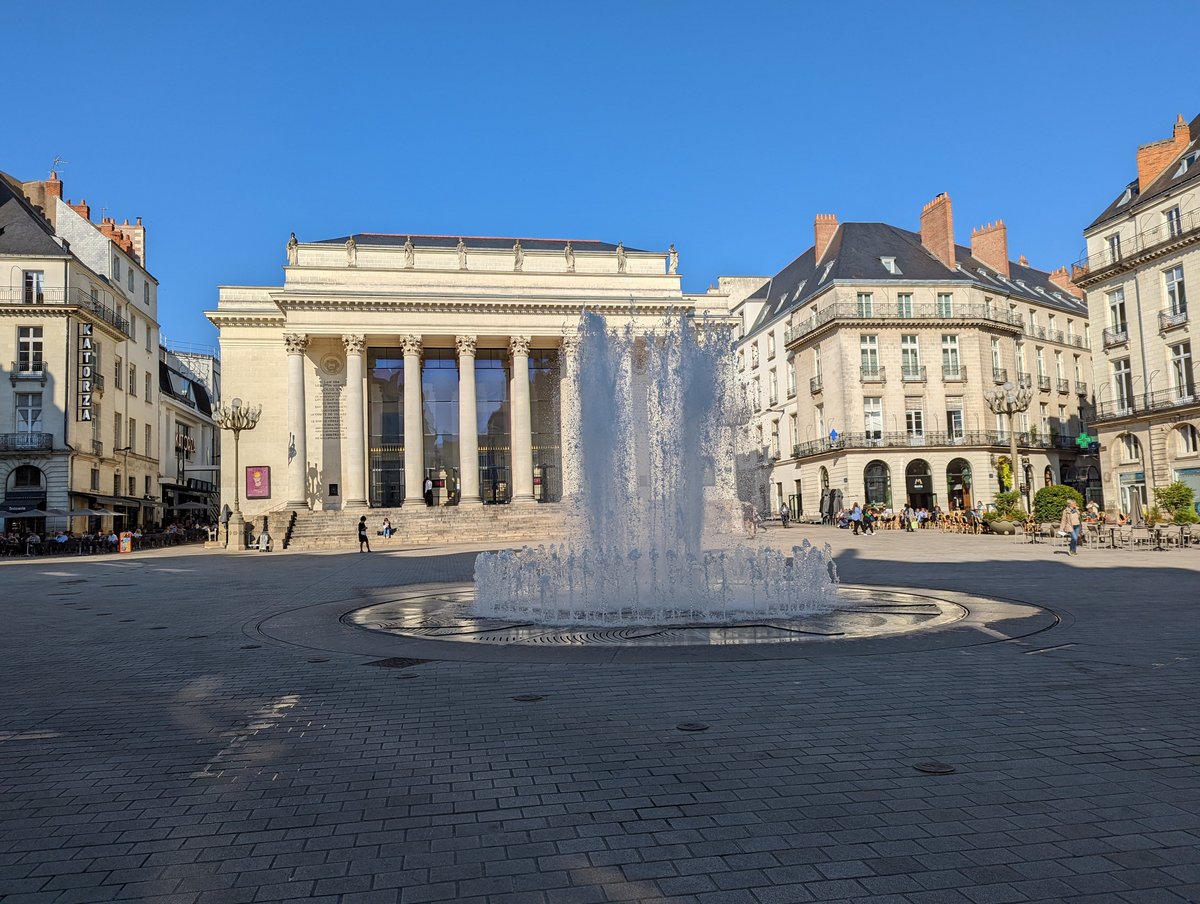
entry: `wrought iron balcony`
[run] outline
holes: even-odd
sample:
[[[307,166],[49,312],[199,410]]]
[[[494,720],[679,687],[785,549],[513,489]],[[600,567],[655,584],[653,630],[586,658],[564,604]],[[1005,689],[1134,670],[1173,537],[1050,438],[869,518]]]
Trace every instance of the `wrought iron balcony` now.
[[[25,292],[23,288],[0,288],[0,305],[30,307],[60,307],[67,306],[82,310],[114,327],[127,336],[131,336],[130,325],[127,319],[118,315],[114,309],[108,306],[79,287],[63,288],[46,288],[34,296]]]
[[[1070,381],[1066,379],[1058,378],[1056,380],[1057,391],[1062,394],[1068,394],[1070,391]]]
[[[927,382],[926,366],[916,366],[914,367],[902,367],[902,382]]]
[[[1142,262],[1200,237],[1200,209],[1194,209],[1182,214],[1178,219],[1165,221],[1157,226],[1132,236],[1123,236],[1116,245],[1105,244],[1104,248],[1077,261],[1072,268],[1072,281],[1081,285],[1096,282],[1113,272],[1136,266]]]
[[[993,367],[992,371],[993,381],[997,384],[1001,385],[1008,381],[1007,368],[999,368]]]
[[[30,362],[12,362],[10,370],[10,382],[15,385],[20,381],[36,381],[45,386],[48,378],[48,369],[45,361]]]
[[[1033,384],[1033,380],[1031,374],[1024,372],[1018,373],[1017,384],[1018,388],[1032,388]]]
[[[881,366],[867,366],[865,365],[860,367],[860,371],[861,381],[865,383],[881,383],[886,382],[885,368]]]
[[[1159,329],[1164,332],[1188,324],[1188,315],[1186,307],[1182,309],[1161,311],[1158,315]]]
[[[1128,343],[1129,339],[1128,328],[1124,326],[1120,328],[1105,328],[1103,331],[1103,341],[1105,349]]]
[[[14,452],[23,453],[39,451],[53,451],[53,435],[49,433],[40,433],[19,432],[0,434],[0,453],[9,453]]]
[[[823,388],[822,379],[819,375],[815,377],[810,378],[810,394],[817,394],[821,392]]]
[[[1126,399],[1111,400],[1097,403],[1094,417],[1097,421],[1117,419],[1159,411],[1195,406],[1200,406],[1200,399],[1193,386],[1167,389],[1130,397]]]
[[[1088,394],[1088,386],[1086,382],[1080,381],[1076,381],[1075,386],[1075,393],[1086,397]]]
[[[862,308],[855,302],[838,302],[827,305],[804,320],[795,324],[785,332],[785,344],[791,344],[824,325],[838,320],[874,323],[903,320],[980,321],[1021,330],[1023,321],[1020,315],[985,304],[955,304],[952,310],[935,304],[927,304],[896,306],[874,306],[870,309]]]
[[[943,381],[948,382],[965,382],[967,369],[965,365],[943,365],[942,370]]]
[[[1039,390],[1047,392],[1051,390],[1051,378],[1047,375],[1038,374],[1037,381]]]
[[[1010,435],[1005,431],[974,431],[970,432],[929,432],[915,433],[901,432],[840,434],[836,440],[823,439],[797,444],[793,447],[793,458],[802,458],[845,450],[884,448],[929,448],[970,446],[1008,449]],[[1076,436],[1067,434],[1035,435],[1032,431],[1017,433],[1018,446],[1022,448],[1053,448],[1065,450],[1075,449]]]
[[[98,457],[103,457],[103,445],[102,441],[93,439],[91,442],[91,446],[92,454]]]

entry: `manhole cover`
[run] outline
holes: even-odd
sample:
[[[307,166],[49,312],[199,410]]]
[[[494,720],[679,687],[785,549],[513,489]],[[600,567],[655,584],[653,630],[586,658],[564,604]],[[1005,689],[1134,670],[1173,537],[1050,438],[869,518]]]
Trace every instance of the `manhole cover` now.
[[[710,727],[708,724],[696,722],[683,722],[676,726],[677,730],[689,732],[697,732],[706,730]]]
[[[545,699],[544,695],[532,694],[523,694],[521,695],[517,695],[512,697],[513,700],[519,702],[536,702]]]
[[[262,645],[250,644],[248,645],[243,645],[239,648],[245,650],[257,649],[261,648]]]
[[[322,658],[319,657],[315,658],[309,658],[306,662],[313,663],[324,663],[330,660],[327,658]]]
[[[950,774],[955,772],[956,768],[952,765],[946,763],[935,761],[922,761],[913,764],[913,768],[924,773],[933,774]]]
[[[401,669],[426,663],[432,660],[397,657],[393,657],[386,659],[378,660],[365,663],[365,665],[386,668]]]

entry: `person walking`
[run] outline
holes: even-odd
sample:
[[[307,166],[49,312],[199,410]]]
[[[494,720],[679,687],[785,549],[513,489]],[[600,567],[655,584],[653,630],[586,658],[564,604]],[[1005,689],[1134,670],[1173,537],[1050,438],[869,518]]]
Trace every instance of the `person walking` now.
[[[850,526],[854,535],[858,535],[860,530],[862,515],[862,510],[860,505],[856,502],[853,507],[850,514]]]
[[[367,517],[364,515],[360,517],[357,527],[358,540],[360,547],[359,552],[370,552],[367,522]]]
[[[434,486],[432,479],[427,476],[424,481],[423,488],[423,494],[425,503],[428,507],[432,507],[434,504],[433,490]]]
[[[789,527],[790,509],[786,503],[781,503],[779,507],[779,513],[782,527],[785,528]]]
[[[1081,527],[1081,516],[1075,500],[1070,500],[1063,512],[1060,524],[1060,531],[1068,535],[1069,541],[1069,556],[1076,556]]]

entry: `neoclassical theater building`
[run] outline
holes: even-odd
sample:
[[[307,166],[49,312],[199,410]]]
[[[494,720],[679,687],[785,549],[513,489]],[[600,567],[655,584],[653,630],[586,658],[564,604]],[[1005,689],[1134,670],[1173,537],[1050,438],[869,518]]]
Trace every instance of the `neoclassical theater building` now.
[[[220,286],[217,308],[206,315],[219,329],[224,375],[223,399],[263,405],[258,426],[241,434],[238,473],[231,454],[222,456],[222,499],[232,499],[236,485],[247,518],[285,509],[329,510],[425,506],[425,480],[433,481],[435,505],[554,502],[573,493],[580,479],[563,447],[570,446],[579,315],[586,309],[603,313],[616,325],[634,319],[636,329],[652,329],[668,316],[687,312],[726,317],[728,301],[723,294],[683,295],[675,251],[643,251],[598,241],[410,235],[358,234],[313,242],[289,239],[282,286]]]

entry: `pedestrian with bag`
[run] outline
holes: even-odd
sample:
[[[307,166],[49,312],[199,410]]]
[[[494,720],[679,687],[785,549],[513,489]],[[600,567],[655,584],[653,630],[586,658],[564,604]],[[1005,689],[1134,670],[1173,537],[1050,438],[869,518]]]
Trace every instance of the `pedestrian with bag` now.
[[[1081,528],[1081,516],[1076,502],[1072,499],[1068,503],[1063,512],[1060,522],[1060,532],[1067,535],[1069,539],[1069,555],[1074,557],[1078,554],[1077,549]]]
[[[367,519],[364,515],[360,517],[357,527],[357,533],[360,547],[359,552],[371,552],[368,533]]]
[[[782,527],[785,528],[789,527],[790,509],[786,503],[781,503],[779,507],[779,513]]]

